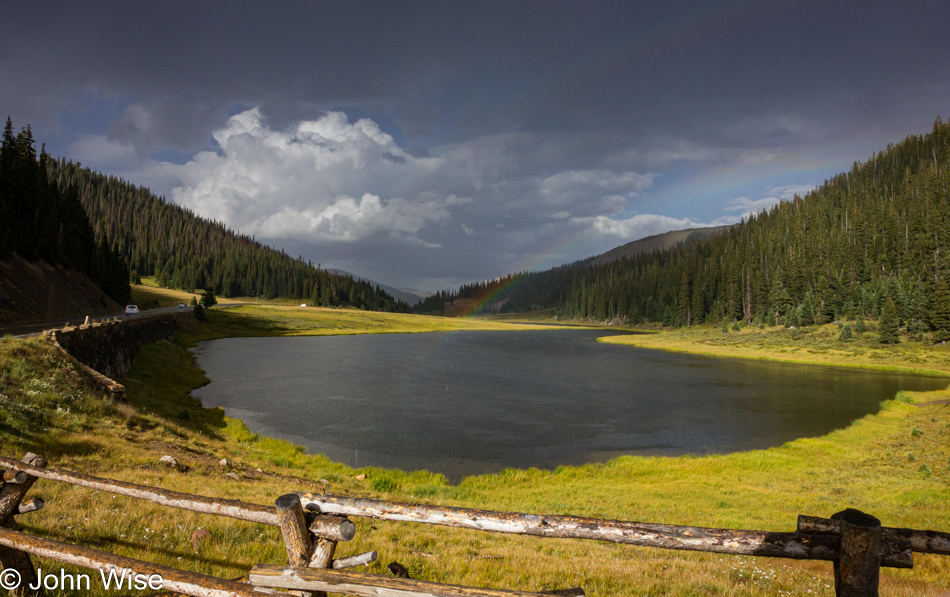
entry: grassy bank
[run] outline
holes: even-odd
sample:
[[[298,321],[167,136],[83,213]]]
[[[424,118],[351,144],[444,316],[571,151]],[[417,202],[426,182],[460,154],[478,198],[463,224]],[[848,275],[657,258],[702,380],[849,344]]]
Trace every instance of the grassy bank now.
[[[679,524],[792,531],[797,514],[827,515],[850,506],[878,515],[885,524],[950,531],[950,406],[939,402],[950,397],[947,391],[901,395],[876,414],[821,438],[803,439],[773,449],[719,456],[669,458],[625,456],[606,463],[546,470],[511,471],[467,478],[456,486],[432,473],[346,467],[282,441],[257,436],[217,409],[202,409],[188,393],[206,380],[185,348],[199,339],[232,335],[415,332],[436,329],[509,329],[502,321],[431,318],[325,309],[264,308],[256,306],[212,313],[208,324],[186,323],[173,340],[149,345],[126,380],[130,404],[111,404],[83,379],[73,363],[40,341],[5,340],[0,347],[0,453],[10,456],[28,450],[46,455],[54,466],[197,493],[267,504],[286,491],[328,489],[332,493],[494,509],[568,514]],[[385,564],[399,560],[416,577],[455,583],[533,590],[581,585],[592,595],[833,595],[830,564],[682,553],[574,540],[549,540],[367,521],[358,523],[357,539],[338,548],[340,557],[376,548],[381,559],[368,570],[385,574]],[[19,518],[28,532],[222,577],[239,577],[255,562],[283,563],[285,554],[276,528],[165,509],[128,499],[41,481],[33,491],[47,499],[47,509]],[[916,556],[914,571],[884,570],[883,595],[935,595],[950,588],[950,557]],[[700,329],[692,341],[676,332],[628,339],[667,342],[666,349],[708,347]],[[211,538],[193,546],[189,537],[199,527],[211,530]],[[169,468],[157,460],[166,453],[177,458],[183,470]],[[709,337],[737,350],[756,350]],[[745,341],[743,333],[727,335],[729,342]],[[937,363],[926,361],[924,368],[942,372]],[[885,365],[918,367],[898,360]],[[229,459],[229,469],[217,465],[221,458]],[[775,337],[774,351],[784,349]]]
[[[835,323],[798,329],[787,329],[782,326],[765,327],[745,326],[738,331],[723,332],[718,326],[697,326],[668,331],[646,330],[650,333],[602,338],[603,342],[714,356],[759,359],[815,364],[907,371],[923,374],[950,376],[950,345],[935,345],[903,339],[897,345],[882,345],[878,340],[878,334],[873,331],[857,334],[850,340],[840,340],[841,330]]]

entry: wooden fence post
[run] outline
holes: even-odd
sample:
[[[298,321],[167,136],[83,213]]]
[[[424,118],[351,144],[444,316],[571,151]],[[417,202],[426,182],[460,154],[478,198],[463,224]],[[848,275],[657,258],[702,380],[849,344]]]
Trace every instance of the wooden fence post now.
[[[831,518],[839,521],[841,542],[839,559],[834,562],[835,589],[837,597],[878,597],[881,556],[881,538],[882,532],[880,519],[851,508],[834,514]]]
[[[291,566],[298,567],[308,567],[314,552],[314,543],[308,527],[305,515],[298,496],[294,494],[286,494],[279,497],[275,502],[275,507],[279,517],[279,524],[285,544],[288,560]],[[311,592],[297,591],[293,593],[304,597],[311,597]]]
[[[311,531],[314,543],[314,551],[308,566],[309,568],[326,569],[333,567],[333,557],[338,541],[349,541],[355,536],[355,526],[353,522],[341,517],[318,515],[311,515],[309,529]],[[320,591],[314,593],[314,597],[328,597],[326,592]],[[299,503],[299,495],[290,494],[296,496]]]
[[[294,494],[286,494],[278,498],[275,503],[276,509],[279,516],[279,524],[284,540],[289,563],[295,567],[306,567],[313,553],[314,547],[299,498]]]
[[[18,530],[18,526],[13,518],[14,514],[19,514],[22,500],[37,478],[19,471],[8,471],[3,474],[4,484],[0,492],[0,526],[14,530]],[[42,595],[42,590],[31,591],[27,586],[36,584],[37,578],[36,571],[28,554],[24,552],[7,547],[0,546],[0,569],[14,569],[19,573],[20,579],[19,587],[13,591],[14,595],[37,597]],[[28,464],[39,467],[46,467],[46,460],[35,454],[27,452],[21,460]]]

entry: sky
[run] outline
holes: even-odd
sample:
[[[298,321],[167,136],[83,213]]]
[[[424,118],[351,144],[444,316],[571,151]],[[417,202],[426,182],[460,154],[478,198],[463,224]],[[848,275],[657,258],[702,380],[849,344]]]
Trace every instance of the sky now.
[[[28,124],[48,152],[149,188],[196,213],[327,268],[341,269],[392,286],[429,292],[521,271],[542,269],[592,256],[642,237],[677,229],[732,223],[812,188],[910,134],[928,133],[937,116],[950,117],[950,62],[945,51],[950,2],[930,0],[912,2],[751,0],[642,2],[491,1],[419,2],[24,2],[5,7],[0,49],[0,104],[17,129]]]

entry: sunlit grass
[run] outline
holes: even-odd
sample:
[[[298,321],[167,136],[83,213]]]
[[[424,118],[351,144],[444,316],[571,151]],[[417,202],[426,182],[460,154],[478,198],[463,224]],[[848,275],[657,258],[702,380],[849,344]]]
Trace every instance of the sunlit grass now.
[[[199,300],[204,289],[198,289],[193,293],[159,286],[154,277],[146,277],[141,280],[143,284],[135,284],[131,285],[132,302],[142,307],[150,304],[154,307],[172,307],[181,302],[189,304],[192,299]],[[289,305],[299,303],[298,299],[275,299],[268,301],[254,297],[215,297],[219,304],[249,303],[260,303],[280,305]]]
[[[741,331],[724,333],[718,326],[700,326],[652,333],[605,337],[602,342],[714,356],[734,357],[866,368],[899,370],[930,374],[950,375],[950,345],[935,345],[904,340],[896,345],[883,345],[878,342],[876,332],[857,333],[852,341],[839,340],[841,331],[835,323],[799,329],[789,329],[779,326],[760,329],[754,326],[743,327]]]
[[[452,318],[407,314],[363,311],[352,309],[267,305],[248,305],[211,313],[212,324],[205,334],[218,335],[252,335],[256,336],[277,335],[327,335],[385,333],[415,333],[441,331],[484,330],[507,331],[524,330],[534,330],[558,327],[555,321],[546,326],[527,323],[511,323],[484,318]]]
[[[606,463],[544,470],[514,470],[468,478],[453,486],[438,474],[369,468],[354,469],[280,440],[259,436],[218,409],[202,409],[189,392],[206,380],[185,347],[202,338],[244,334],[414,332],[455,329],[512,329],[488,318],[444,319],[330,309],[250,307],[211,313],[203,326],[184,316],[176,338],[147,346],[126,379],[130,404],[112,404],[84,380],[72,361],[41,341],[4,340],[0,345],[0,452],[9,457],[30,450],[45,455],[53,466],[188,492],[269,504],[285,492],[303,490],[389,499],[537,513],[556,513],[677,524],[770,530],[793,530],[797,514],[829,515],[848,506],[862,509],[881,518],[884,524],[950,531],[950,405],[914,405],[950,398],[950,392],[904,393],[846,429],[766,450],[703,457],[621,457]],[[831,564],[683,553],[576,540],[553,540],[359,520],[357,539],[338,548],[339,557],[376,549],[381,559],[367,570],[385,574],[388,562],[399,561],[416,577],[460,584],[536,590],[581,585],[592,595],[833,595]],[[169,509],[126,498],[41,480],[32,492],[47,499],[46,509],[18,518],[27,532],[221,577],[240,577],[255,563],[284,563],[286,558],[277,528]],[[915,555],[914,571],[884,570],[882,595],[934,595],[950,588],[950,557]],[[198,527],[211,530],[211,538],[194,546],[189,539]],[[157,462],[167,453],[188,469],[180,471]],[[775,335],[770,350],[801,348]],[[668,346],[697,347],[668,332]],[[40,561],[43,568],[59,570],[60,564]],[[223,457],[231,463],[228,469],[217,464]],[[738,343],[745,331],[728,338]]]

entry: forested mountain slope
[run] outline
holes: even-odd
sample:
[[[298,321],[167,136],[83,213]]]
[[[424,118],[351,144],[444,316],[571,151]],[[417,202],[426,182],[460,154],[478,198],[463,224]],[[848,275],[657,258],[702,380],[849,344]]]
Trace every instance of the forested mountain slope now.
[[[130,294],[128,269],[116,246],[111,246],[105,236],[97,236],[79,199],[78,188],[74,185],[56,185],[49,180],[50,169],[55,163],[43,149],[37,154],[34,140],[29,125],[14,135],[12,122],[8,117],[0,146],[0,257],[6,273],[0,280],[0,309],[5,313],[4,321],[11,322],[65,315],[56,304],[57,294],[69,289],[84,296],[61,297],[64,305],[74,304],[83,308],[76,314],[96,314],[97,309],[116,309],[114,301],[125,304]],[[29,283],[36,277],[42,278],[42,271],[51,274],[50,285]],[[13,288],[14,271],[25,277],[20,288]],[[31,267],[29,263],[44,262],[52,267]],[[92,284],[80,280],[82,276],[88,277]]]
[[[441,293],[435,297],[445,302],[464,294],[478,294],[484,303],[501,304],[510,311],[538,307],[557,308],[560,316],[599,320],[658,321],[677,326],[709,321],[760,320],[808,325],[842,317],[877,317],[890,299],[909,331],[935,330],[935,339],[950,338],[950,293],[947,286],[950,267],[950,126],[937,119],[930,134],[912,135],[829,180],[808,195],[783,202],[716,236],[705,240],[596,266],[575,265],[467,286],[456,293]]]
[[[644,253],[650,253],[657,250],[661,251],[675,248],[677,245],[700,241],[714,235],[718,235],[729,229],[732,226],[719,226],[706,228],[690,229],[672,231],[639,239],[625,244],[600,255],[585,260],[584,265],[601,265],[624,258],[632,258]]]
[[[321,270],[301,258],[296,258],[229,229],[222,224],[204,219],[190,211],[154,195],[150,190],[111,176],[105,176],[65,160],[50,163],[51,177],[59,188],[75,188],[98,233],[115,242],[121,255],[127,260],[134,276],[155,276],[161,285],[193,292],[197,289],[210,288],[224,296],[291,297],[326,306],[346,304],[368,310],[407,311],[408,307],[380,289],[362,281]]]

